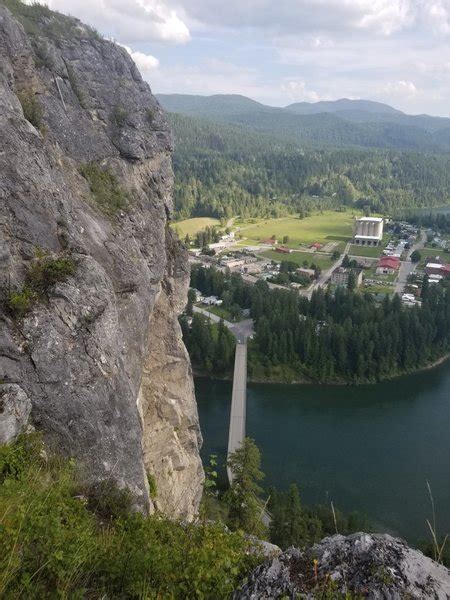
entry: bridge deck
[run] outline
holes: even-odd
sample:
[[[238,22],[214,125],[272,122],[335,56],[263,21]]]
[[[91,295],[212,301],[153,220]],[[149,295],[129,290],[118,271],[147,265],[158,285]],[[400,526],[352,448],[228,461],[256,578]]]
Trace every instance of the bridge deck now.
[[[236,347],[234,371],[230,420],[228,444],[228,456],[236,450],[242,443],[245,437],[246,425],[246,397],[247,375],[247,343],[237,343]],[[228,478],[231,484],[232,476],[230,470],[227,468]]]

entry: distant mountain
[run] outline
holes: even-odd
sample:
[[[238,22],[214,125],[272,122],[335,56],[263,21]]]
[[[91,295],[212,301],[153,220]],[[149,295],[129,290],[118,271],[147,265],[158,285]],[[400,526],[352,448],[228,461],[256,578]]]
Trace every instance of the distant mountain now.
[[[286,107],[285,110],[299,114],[314,114],[328,112],[334,113],[344,111],[359,111],[365,113],[392,114],[405,114],[400,111],[386,104],[367,100],[340,99],[335,101],[321,101],[313,103],[303,102],[297,102]]]
[[[171,112],[208,120],[218,123],[235,125],[244,130],[262,133],[290,143],[319,147],[353,147],[409,150],[438,153],[450,151],[450,119],[419,115],[413,117],[385,104],[364,100],[355,100],[343,99],[331,102],[303,103],[296,103],[284,108],[267,106],[241,95],[196,96],[177,94],[161,94],[156,96],[165,109]]]
[[[225,114],[226,115],[244,114],[258,112],[278,112],[279,109],[267,106],[241,95],[215,95],[209,96],[178,94],[158,94],[157,97],[164,108],[170,112],[174,112],[187,115],[200,117]]]

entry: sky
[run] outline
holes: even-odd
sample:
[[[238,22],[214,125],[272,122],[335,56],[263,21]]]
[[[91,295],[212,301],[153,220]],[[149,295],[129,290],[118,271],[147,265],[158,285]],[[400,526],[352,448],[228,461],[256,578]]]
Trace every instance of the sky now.
[[[344,97],[370,99],[388,103],[410,114],[424,113],[450,117],[450,0],[47,0],[49,7],[80,18],[127,48],[154,93],[217,94],[241,94],[270,105],[283,106],[299,101],[333,100]]]

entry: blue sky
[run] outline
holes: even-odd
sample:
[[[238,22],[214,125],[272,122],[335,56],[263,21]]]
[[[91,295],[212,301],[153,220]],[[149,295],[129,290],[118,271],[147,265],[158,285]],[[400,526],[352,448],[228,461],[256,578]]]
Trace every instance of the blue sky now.
[[[386,102],[412,114],[423,113],[450,117],[450,0],[119,0],[48,0],[50,7],[74,15],[95,26],[100,32],[126,46],[154,92],[200,94],[239,93],[271,105],[285,105],[297,101],[331,100],[344,97],[365,98]]]

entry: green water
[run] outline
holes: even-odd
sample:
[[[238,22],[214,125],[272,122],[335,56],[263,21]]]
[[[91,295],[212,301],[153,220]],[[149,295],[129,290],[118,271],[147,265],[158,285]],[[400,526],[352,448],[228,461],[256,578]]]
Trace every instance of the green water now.
[[[430,481],[435,501],[439,531],[445,533],[450,532],[450,362],[431,370],[372,386],[347,387],[341,386],[298,386],[254,384],[248,386],[247,419],[247,435],[255,439],[262,452],[262,467],[266,475],[265,484],[285,488],[293,481],[299,485],[304,504],[333,501],[335,505],[345,512],[357,510],[367,514],[377,529],[399,535],[414,543],[429,536],[425,520],[431,516],[426,480]],[[226,452],[232,383],[199,379],[196,384],[201,426],[204,438],[203,458],[215,452],[224,463]]]

